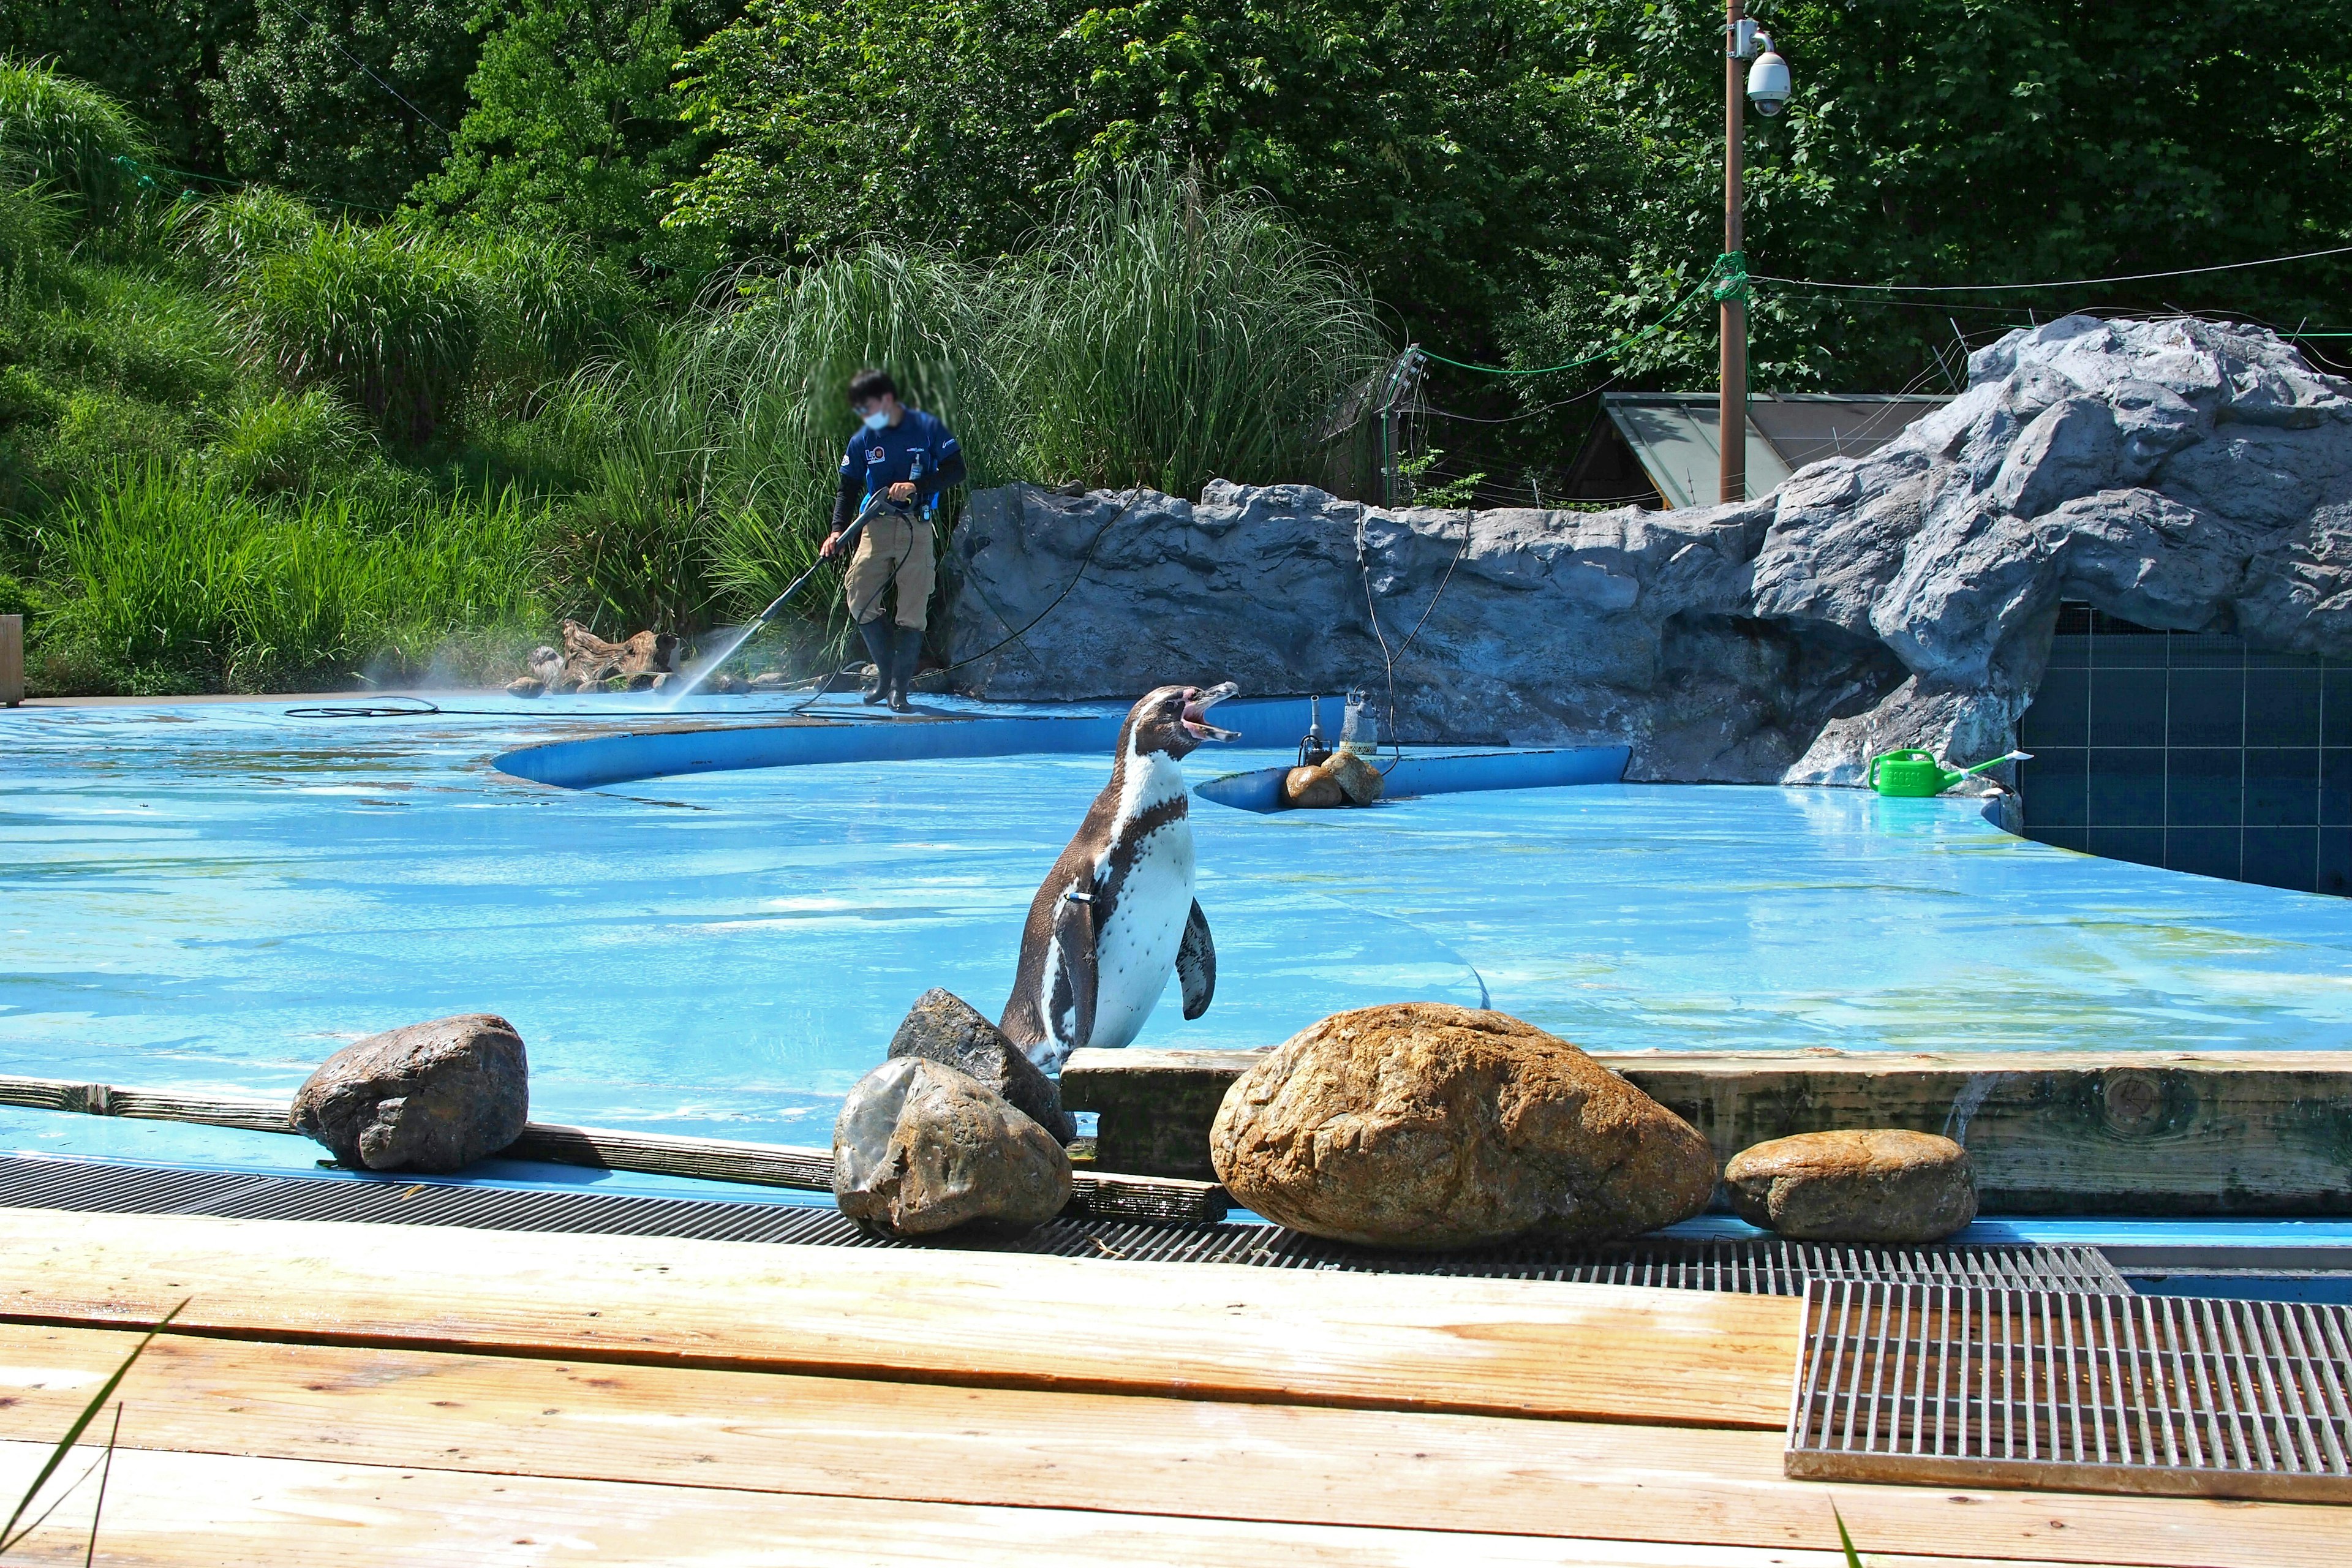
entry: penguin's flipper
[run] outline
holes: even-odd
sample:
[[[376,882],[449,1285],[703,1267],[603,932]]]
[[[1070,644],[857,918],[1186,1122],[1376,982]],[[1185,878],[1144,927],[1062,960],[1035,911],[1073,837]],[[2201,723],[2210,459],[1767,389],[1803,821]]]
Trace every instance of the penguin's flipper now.
[[[1216,962],[1213,933],[1196,900],[1192,905],[1176,959],[1176,966],[1180,979],[1184,1017],[1189,1020],[1198,1018],[1207,1011],[1214,994]]]
[[[1088,897],[1072,890],[1057,901],[1043,988],[1046,1028],[1063,1058],[1088,1044],[1095,1018],[1097,974],[1094,906]]]

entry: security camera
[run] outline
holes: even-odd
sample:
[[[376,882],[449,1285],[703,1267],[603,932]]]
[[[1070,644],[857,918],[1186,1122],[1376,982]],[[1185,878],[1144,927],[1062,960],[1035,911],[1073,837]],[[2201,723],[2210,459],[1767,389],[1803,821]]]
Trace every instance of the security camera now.
[[[1790,74],[1785,60],[1776,53],[1769,37],[1759,37],[1763,52],[1754,60],[1748,77],[1747,94],[1759,112],[1767,117],[1778,116],[1790,95]]]

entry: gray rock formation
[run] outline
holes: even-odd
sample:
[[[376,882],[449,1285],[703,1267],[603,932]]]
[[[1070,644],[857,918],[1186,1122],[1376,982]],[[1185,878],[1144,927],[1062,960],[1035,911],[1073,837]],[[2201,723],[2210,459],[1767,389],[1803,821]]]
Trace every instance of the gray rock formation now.
[[[507,1148],[520,1136],[529,1117],[528,1064],[524,1045],[510,1023],[495,1016],[472,1014],[407,1026],[364,1038],[333,1055],[307,1079],[294,1099],[289,1120],[296,1130],[326,1146],[342,1165],[381,1171],[455,1172]]]
[[[981,493],[956,535],[951,656],[968,659],[1019,630],[1002,650],[959,673],[971,694],[1011,700],[1124,696],[1169,681],[1238,680],[1247,691],[1328,691],[1368,685],[1384,710],[1392,657],[1397,726],[1406,742],[1503,740],[1520,744],[1632,743],[1633,778],[1859,783],[1869,754],[1911,745],[1968,762],[2008,749],[2043,666],[2059,601],[2068,598],[2160,629],[2241,631],[2263,647],[2352,655],[2352,385],[2315,373],[2270,331],[2188,321],[2113,321],[2069,316],[1974,354],[1966,392],[1871,455],[1809,465],[1770,497],[1749,504],[1671,511],[1381,510],[1301,486],[1208,486],[1198,504],[1155,494],[1064,496],[1022,486]]]
[[[1476,1246],[1534,1232],[1579,1240],[1632,1237],[1694,1215],[1708,1204],[1717,1174],[1710,1143],[1685,1121],[1575,1047],[1506,1014],[1409,1002],[1336,1014],[1287,1040],[1230,1086],[1211,1129],[1213,1168],[1236,1201],[1284,1226],[1322,1237],[1391,1247],[1427,1249]]]
[[[976,1234],[1018,1234],[1052,1219],[1069,1202],[1073,1171],[1066,1152],[1039,1124],[972,1078],[950,1067],[915,1057],[887,1062],[852,1087],[835,1127],[835,1193],[840,1212],[876,1234],[906,1238],[966,1229]]]
[[[1940,1240],[1969,1225],[1978,1209],[1971,1162],[1964,1149],[1949,1139],[1909,1130],[1820,1131],[1769,1141],[1736,1154],[1724,1170],[1724,1187],[1732,1208],[1742,1219],[1790,1238],[1863,1243],[1922,1243]]]
[[[889,1060],[915,1057],[953,1067],[982,1083],[1039,1124],[1066,1146],[1076,1135],[1076,1130],[1061,1102],[1058,1086],[1003,1035],[996,1026],[954,994],[935,987],[919,998],[896,1032],[887,1053]]]

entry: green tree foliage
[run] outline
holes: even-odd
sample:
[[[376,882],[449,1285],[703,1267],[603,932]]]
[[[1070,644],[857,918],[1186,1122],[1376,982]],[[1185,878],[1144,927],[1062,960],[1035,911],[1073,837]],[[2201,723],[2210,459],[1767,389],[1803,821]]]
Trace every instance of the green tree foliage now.
[[[415,192],[415,199],[436,211],[482,226],[579,235],[618,261],[696,268],[676,243],[665,245],[658,227],[667,186],[689,170],[697,142],[684,128],[671,79],[690,28],[706,33],[709,26],[675,0],[495,0],[475,18],[483,38],[479,63],[467,85],[470,100],[446,163]]]
[[[2352,7],[2271,0],[2117,8],[2091,0],[1981,0],[1927,8],[1896,0],[1782,0],[1758,8],[1795,74],[1796,98],[1779,121],[1749,121],[1748,264],[1758,272],[1840,281],[1958,284],[2064,279],[2165,270],[2323,248],[2352,238],[2352,150],[2336,134],[2352,79],[2336,44]],[[1720,245],[1721,79],[1709,66],[1720,37],[1720,8],[1687,0],[1603,0],[1562,14],[1564,26],[1651,156],[1626,228],[1634,243],[1614,268],[1570,254],[1552,258],[1556,285],[1515,338],[1522,363],[1538,364],[1594,351],[1661,309]],[[2292,327],[2337,315],[2352,267],[2331,262],[2084,289],[1908,300],[1761,285],[1754,311],[1759,374],[1776,384],[1883,390],[1919,381],[1940,389],[1959,368],[1955,326],[1975,339],[2074,308],[2220,309]],[[1695,311],[1631,363],[1651,382],[1703,378],[1715,359],[1711,312]]]
[[[218,77],[202,84],[224,143],[229,174],[343,203],[389,211],[415,185],[440,167],[465,106],[465,85],[478,54],[468,0],[257,0],[251,34],[222,47]]]
[[[1594,115],[1566,38],[1541,0],[1225,0],[1096,8],[1073,0],[757,0],[688,58],[688,112],[719,144],[705,172],[683,188],[672,223],[709,226],[740,247],[802,258],[877,233],[943,243],[967,255],[1015,248],[1072,185],[1147,155],[1198,163],[1220,188],[1268,191],[1314,239],[1345,256],[1415,328],[1476,336],[1496,309],[1534,280],[1542,254],[1596,243],[1617,227],[1606,195],[1632,176],[1633,148],[1609,119]]]

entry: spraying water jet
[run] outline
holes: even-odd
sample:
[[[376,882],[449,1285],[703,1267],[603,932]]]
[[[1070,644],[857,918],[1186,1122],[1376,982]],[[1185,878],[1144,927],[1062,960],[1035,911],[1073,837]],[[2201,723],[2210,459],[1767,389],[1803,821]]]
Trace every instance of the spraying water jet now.
[[[673,710],[695,691],[708,676],[719,669],[756,634],[773,620],[824,563],[821,557],[796,578],[752,621],[730,631],[717,654],[697,663],[666,706]],[[841,531],[838,552],[845,558],[855,548],[863,527],[882,496],[870,497],[855,520]]]

